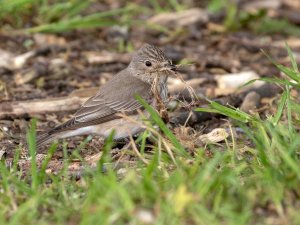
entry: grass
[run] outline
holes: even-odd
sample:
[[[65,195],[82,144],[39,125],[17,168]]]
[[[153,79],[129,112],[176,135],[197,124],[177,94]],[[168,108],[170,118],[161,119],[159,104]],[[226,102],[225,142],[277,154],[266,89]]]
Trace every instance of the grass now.
[[[7,29],[9,30],[16,29],[22,33],[59,33],[76,30],[77,29],[87,29],[117,25],[122,25],[126,26],[139,25],[144,26],[146,21],[136,19],[136,15],[143,15],[148,14],[151,10],[151,14],[169,11],[180,11],[186,7],[175,0],[162,1],[156,0],[149,1],[149,5],[139,5],[135,3],[127,3],[120,8],[109,10],[95,12],[94,8],[97,2],[90,0],[83,1],[79,0],[64,1],[58,0],[51,1],[43,0],[2,0],[0,10],[0,24],[3,30]]]
[[[169,0],[165,1],[157,0],[151,0],[146,4],[126,3],[120,8],[109,10],[95,12],[94,7],[97,2],[93,0],[85,0],[87,1],[75,0],[68,1],[55,0],[51,1],[45,0],[2,0],[0,10],[0,20],[1,30],[8,31],[13,31],[17,33],[61,33],[69,31],[87,29],[106,27],[115,25],[119,25],[131,27],[136,26],[145,26],[149,29],[153,29],[170,35],[169,29],[157,24],[151,24],[144,20],[139,18],[165,12],[181,11],[190,7],[189,3],[177,0]],[[257,33],[263,33],[272,34],[277,33],[289,35],[300,35],[300,31],[298,27],[283,19],[276,19],[268,17],[265,10],[261,10],[255,13],[251,13],[239,10],[236,3],[225,0],[213,0],[208,2],[206,9],[212,13],[216,13],[221,10],[225,10],[226,14],[223,24],[226,31],[235,31],[245,29],[251,30]]]
[[[290,224],[300,224],[299,207],[300,165],[299,161],[300,145],[299,123],[300,119],[300,104],[290,93],[298,89],[300,75],[294,57],[287,46],[292,65],[291,69],[273,62],[288,78],[280,80],[268,80],[282,86],[284,91],[278,101],[278,111],[262,120],[258,115],[250,115],[235,109],[211,102],[211,109],[198,109],[198,110],[221,113],[233,119],[235,126],[242,128],[245,133],[242,140],[229,138],[222,146],[211,145],[194,150],[194,156],[190,155],[162,121],[156,112],[141,99],[139,99],[152,116],[151,124],[157,124],[164,133],[159,135],[150,124],[149,129],[154,131],[153,153],[145,152],[145,143],[150,131],[141,134],[137,142],[141,156],[147,158],[147,163],[137,157],[135,167],[126,167],[126,173],[120,174],[108,166],[104,174],[102,168],[112,162],[109,153],[112,147],[112,136],[107,139],[97,170],[90,171],[78,181],[68,178],[67,171],[69,156],[65,155],[65,168],[58,174],[46,175],[46,166],[57,145],[50,146],[48,157],[44,161],[42,169],[38,169],[33,156],[31,167],[26,177],[22,177],[15,164],[9,170],[2,161],[0,167],[0,224],[217,224],[275,224],[275,221]],[[33,121],[28,137],[30,156],[35,155],[35,122]],[[204,151],[211,151],[211,156],[206,155]],[[251,145],[245,145],[246,141]],[[16,159],[20,158],[18,153]]]
[[[225,17],[223,22],[224,28],[228,31],[238,31],[242,29],[250,30],[256,33],[263,34],[280,34],[300,36],[300,30],[298,26],[293,24],[284,18],[273,18],[269,17],[266,9],[261,9],[256,12],[247,12],[240,9],[238,5],[234,1],[222,0],[210,0],[207,6],[207,10],[212,13],[216,13],[222,10],[226,11],[225,12]]]
[[[96,1],[91,0],[83,1],[79,0],[63,1],[56,0],[52,1],[38,0],[2,0],[0,10],[0,25],[2,25],[2,29],[16,29],[20,32],[27,33],[35,33],[39,32],[48,33],[58,33],[70,31],[78,29],[87,29],[117,25],[127,25],[132,21],[138,10],[143,12],[143,8],[133,4],[128,4],[122,8],[103,11],[94,12],[93,8]]]

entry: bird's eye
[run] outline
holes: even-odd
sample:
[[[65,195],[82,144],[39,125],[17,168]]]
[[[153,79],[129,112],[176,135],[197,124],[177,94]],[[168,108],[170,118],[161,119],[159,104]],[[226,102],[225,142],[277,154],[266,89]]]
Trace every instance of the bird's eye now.
[[[145,63],[146,66],[148,67],[152,66],[152,63],[150,61],[146,60]]]

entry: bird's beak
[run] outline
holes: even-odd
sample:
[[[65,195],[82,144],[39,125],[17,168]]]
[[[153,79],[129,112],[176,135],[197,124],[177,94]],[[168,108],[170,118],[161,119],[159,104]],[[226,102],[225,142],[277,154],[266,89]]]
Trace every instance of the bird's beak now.
[[[176,65],[172,64],[167,64],[165,67],[169,70],[173,71],[177,71],[177,69]]]

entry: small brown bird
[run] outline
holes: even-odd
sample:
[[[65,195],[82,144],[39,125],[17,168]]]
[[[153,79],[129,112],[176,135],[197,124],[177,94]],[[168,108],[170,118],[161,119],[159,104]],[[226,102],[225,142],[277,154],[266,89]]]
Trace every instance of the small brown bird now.
[[[119,113],[123,113],[131,117],[135,120],[139,119],[138,109],[143,110],[142,106],[134,97],[136,94],[140,96],[153,106],[157,108],[159,104],[166,102],[168,93],[167,86],[167,81],[168,75],[173,74],[177,67],[172,63],[160,49],[151,45],[147,44],[140,48],[132,59],[128,67],[118,73],[110,80],[102,86],[97,94],[86,101],[70,120],[39,136],[37,142],[37,147],[57,139],[70,137],[80,135],[96,134],[101,136],[108,137],[112,130],[115,130],[114,140],[125,138],[130,135],[134,135],[142,130],[138,124],[127,120],[121,117]]]

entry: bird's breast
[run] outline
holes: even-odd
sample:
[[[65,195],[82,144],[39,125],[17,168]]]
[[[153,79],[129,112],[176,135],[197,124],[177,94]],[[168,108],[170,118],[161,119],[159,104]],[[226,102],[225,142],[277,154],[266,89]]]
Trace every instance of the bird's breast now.
[[[168,99],[168,95],[167,80],[168,76],[166,75],[161,75],[160,77],[159,75],[159,80],[157,88],[158,90],[158,92],[163,103],[166,104],[166,103]]]

